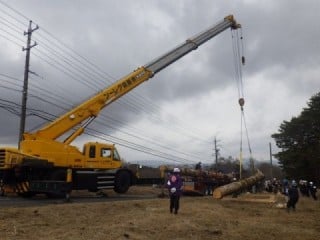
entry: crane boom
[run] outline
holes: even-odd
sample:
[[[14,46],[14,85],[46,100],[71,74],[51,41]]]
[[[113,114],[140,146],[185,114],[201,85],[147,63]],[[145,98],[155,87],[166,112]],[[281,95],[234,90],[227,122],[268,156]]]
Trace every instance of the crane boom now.
[[[85,127],[99,114],[102,109],[153,76],[158,72],[165,68],[172,63],[181,58],[204,43],[228,28],[235,29],[242,27],[235,20],[231,14],[223,19],[223,20],[191,38],[188,39],[180,45],[167,53],[157,58],[151,62],[133,71],[133,72],[117,81],[81,104],[58,118],[54,121],[48,124],[34,133],[24,133],[24,140],[35,140],[40,139],[55,140],[70,130],[78,126],[79,126],[64,142],[65,144],[69,144],[78,136],[83,133]]]

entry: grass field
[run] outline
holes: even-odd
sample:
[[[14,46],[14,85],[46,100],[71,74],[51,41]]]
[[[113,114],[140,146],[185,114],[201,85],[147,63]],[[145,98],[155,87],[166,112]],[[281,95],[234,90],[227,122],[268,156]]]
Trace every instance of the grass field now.
[[[45,239],[50,240],[59,239],[68,240],[75,239],[79,240],[132,239],[213,239],[236,240],[242,239],[247,240],[279,240],[283,239],[288,240],[320,240],[320,201],[315,201],[310,198],[300,198],[295,212],[288,213],[284,207],[285,200],[283,195],[262,194],[244,194],[235,199],[230,197],[219,200],[208,197],[182,197],[180,213],[176,215],[169,213],[168,204],[168,198],[159,198],[147,200],[120,201],[114,202],[54,204],[38,207],[12,207],[0,209],[0,240],[14,240]],[[145,191],[151,194],[148,189],[139,190],[141,194]]]

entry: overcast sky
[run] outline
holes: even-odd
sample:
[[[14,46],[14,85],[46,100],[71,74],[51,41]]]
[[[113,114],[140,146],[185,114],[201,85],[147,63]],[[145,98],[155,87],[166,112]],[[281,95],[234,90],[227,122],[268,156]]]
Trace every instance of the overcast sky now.
[[[20,49],[27,44],[23,32],[27,30],[30,19],[40,28],[33,32],[32,39],[39,44],[31,49],[31,72],[29,81],[28,114],[36,113],[48,119],[59,115],[140,66],[144,65],[182,43],[189,38],[221,20],[231,13],[242,26],[244,52],[246,63],[242,70],[242,77],[245,102],[244,113],[253,157],[259,161],[269,160],[269,141],[274,152],[278,152],[271,135],[277,132],[281,123],[299,114],[311,96],[319,92],[320,60],[320,28],[318,19],[320,4],[319,0],[262,0],[258,1],[246,0],[225,1],[203,0],[127,0],[92,1],[76,0],[27,0],[0,0],[0,93],[0,119],[1,145],[17,146],[19,127],[19,117],[12,112],[14,103],[20,104],[24,70],[25,52]],[[121,157],[130,162],[168,160],[189,163],[201,162],[214,163],[214,138],[216,138],[220,156],[238,158],[240,153],[241,121],[237,80],[235,72],[231,31],[228,29],[178,61],[174,63],[104,110],[102,114],[90,128],[99,132],[100,139],[84,134],[74,144],[80,148],[84,141],[98,141],[109,140],[117,144]],[[47,122],[31,114],[27,119],[26,130],[31,132],[38,129],[41,123]],[[243,128],[243,157],[249,158],[247,137]],[[168,152],[164,159],[158,158]]]

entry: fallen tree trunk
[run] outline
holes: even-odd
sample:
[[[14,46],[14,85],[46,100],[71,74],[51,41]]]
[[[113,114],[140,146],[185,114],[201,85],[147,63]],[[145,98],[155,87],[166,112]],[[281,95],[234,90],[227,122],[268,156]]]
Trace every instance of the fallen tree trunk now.
[[[264,174],[259,170],[256,171],[258,172],[254,175],[248,178],[235,182],[216,188],[213,193],[213,197],[217,199],[220,199],[227,195],[234,193],[252,186],[256,183],[263,179],[264,179]]]
[[[202,170],[197,170],[190,168],[180,168],[180,174],[181,176],[200,177],[206,178],[223,179],[230,179],[232,178],[232,174],[224,174],[219,172]],[[160,167],[161,171],[173,172],[173,168],[171,167],[162,166]]]

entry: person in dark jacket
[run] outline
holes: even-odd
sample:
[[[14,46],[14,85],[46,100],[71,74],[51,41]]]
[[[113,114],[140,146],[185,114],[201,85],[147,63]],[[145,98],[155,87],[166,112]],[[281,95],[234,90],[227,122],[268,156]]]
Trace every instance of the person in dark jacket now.
[[[291,186],[288,190],[288,199],[289,197],[287,204],[287,211],[289,212],[291,208],[295,211],[295,206],[299,199],[299,194],[297,186],[297,184],[293,179]]]
[[[168,180],[167,182],[167,186],[169,191],[170,201],[170,213],[172,213],[176,214],[178,213],[180,202],[179,204],[181,193],[182,195],[182,186],[183,184],[182,179],[180,175],[180,169],[178,168],[174,168],[173,170],[173,174],[170,175]]]
[[[202,166],[200,165],[203,163],[199,162],[198,162],[195,167],[195,170],[202,170]]]
[[[317,200],[317,194],[316,196],[317,191],[317,187],[315,186],[313,182],[309,182],[309,186],[308,186],[310,194],[313,198],[315,200]]]

